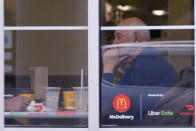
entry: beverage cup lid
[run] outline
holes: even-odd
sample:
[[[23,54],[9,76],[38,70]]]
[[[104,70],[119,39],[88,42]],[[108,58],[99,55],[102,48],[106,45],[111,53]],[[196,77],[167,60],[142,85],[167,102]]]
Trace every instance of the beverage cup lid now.
[[[44,87],[45,90],[60,90],[62,88],[60,87]]]
[[[75,90],[80,90],[82,88],[82,90],[87,90],[88,88],[89,87],[71,87]]]
[[[31,89],[21,89],[19,92],[19,94],[34,94],[34,91]]]

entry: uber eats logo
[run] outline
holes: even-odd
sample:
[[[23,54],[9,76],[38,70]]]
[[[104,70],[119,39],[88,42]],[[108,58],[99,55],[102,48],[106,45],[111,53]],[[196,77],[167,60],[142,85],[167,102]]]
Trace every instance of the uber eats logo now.
[[[170,111],[148,111],[148,115],[151,116],[161,116],[159,115],[164,116],[172,116],[174,113]]]

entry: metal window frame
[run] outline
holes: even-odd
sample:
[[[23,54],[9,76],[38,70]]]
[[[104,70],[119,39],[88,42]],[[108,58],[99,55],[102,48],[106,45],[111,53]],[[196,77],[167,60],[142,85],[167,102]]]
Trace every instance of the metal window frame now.
[[[195,26],[193,25],[179,25],[181,26],[175,25],[170,25],[166,26],[103,26],[102,25],[101,30],[173,30],[188,29],[195,29]]]
[[[194,25],[179,25],[157,26],[101,26],[101,31],[119,30],[181,30],[194,30],[194,43],[196,43],[196,0],[194,0]],[[177,130],[181,131],[188,130],[195,130],[195,127],[192,128],[167,128],[167,127],[165,128],[99,128],[99,131],[120,131],[118,130],[125,131],[131,131],[129,130],[138,131],[157,131],[157,130],[161,131],[165,131],[165,129],[167,129],[169,131]],[[194,65],[196,65],[196,47],[194,44],[193,48],[195,49],[194,54]],[[195,118],[195,125],[196,127],[196,116]],[[195,106],[196,104],[196,96],[195,98]],[[195,79],[195,86],[196,84],[196,78]],[[160,46],[155,44],[154,46]],[[184,45],[184,47],[189,47],[185,45]],[[196,72],[195,71],[195,75],[196,77]],[[195,93],[196,95],[196,91],[195,89]]]
[[[4,30],[72,30],[70,31],[75,30],[88,30],[88,26],[13,26],[15,27],[10,26],[6,26],[5,25]]]
[[[194,16],[194,21],[194,25],[171,26],[149,26],[131,27],[111,27],[99,26],[99,21],[100,17],[99,12],[99,0],[88,0],[88,26],[52,26],[38,26],[34,27],[30,26],[26,27],[8,27],[4,26],[4,0],[0,0],[0,108],[0,130],[3,131],[3,129],[6,131],[35,131],[35,130],[39,131],[44,130],[51,131],[55,130],[58,131],[62,131],[66,130],[73,131],[115,131],[119,130],[126,131],[130,130],[139,131],[143,130],[148,131],[153,131],[158,130],[162,131],[166,128],[99,128],[99,31],[106,30],[113,30],[120,29],[124,30],[135,29],[141,30],[148,29],[185,29],[193,29],[195,33],[194,36],[194,40],[196,43],[196,16]],[[4,96],[4,41],[4,30],[88,30],[88,68],[89,66],[88,73],[89,79],[88,83],[90,88],[89,89],[89,107],[88,128],[29,128],[4,128]],[[176,128],[180,131],[184,131],[185,129],[190,130],[195,130],[195,128]],[[175,130],[175,128],[167,128],[167,130]],[[196,7],[196,0],[194,0],[194,7]],[[196,14],[196,8],[194,8],[194,15]],[[195,66],[196,64],[196,57],[195,57]],[[196,50],[196,45],[194,48]],[[196,56],[196,52],[195,50],[195,55]],[[195,104],[196,106],[196,99]],[[196,95],[196,89],[195,92]]]
[[[0,108],[1,106],[0,111],[0,130],[4,131],[3,130],[4,124],[4,119],[3,115],[4,109],[4,29],[3,31],[4,23],[4,1],[2,0],[0,0]]]

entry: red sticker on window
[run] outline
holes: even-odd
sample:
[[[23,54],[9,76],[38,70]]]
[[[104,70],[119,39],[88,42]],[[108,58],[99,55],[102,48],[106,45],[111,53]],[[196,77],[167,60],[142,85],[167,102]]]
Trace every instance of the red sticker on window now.
[[[128,96],[127,96],[123,94],[118,94],[120,95],[115,96],[113,100],[113,105],[114,109],[118,112],[122,112],[120,113],[125,112],[130,108],[131,105],[131,102]]]
[[[194,105],[185,105],[185,108],[186,106],[189,111],[193,111],[194,109]]]

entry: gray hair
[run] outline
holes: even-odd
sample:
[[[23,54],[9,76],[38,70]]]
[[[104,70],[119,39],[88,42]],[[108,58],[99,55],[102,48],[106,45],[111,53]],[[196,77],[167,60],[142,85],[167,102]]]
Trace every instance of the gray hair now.
[[[146,22],[145,24],[141,19],[134,17],[132,18],[128,18],[122,21],[121,23],[123,23],[129,26],[146,26]],[[134,32],[137,31],[139,32],[142,40],[145,41],[149,41],[150,39],[150,31],[148,30],[130,30],[131,35],[133,35]]]

